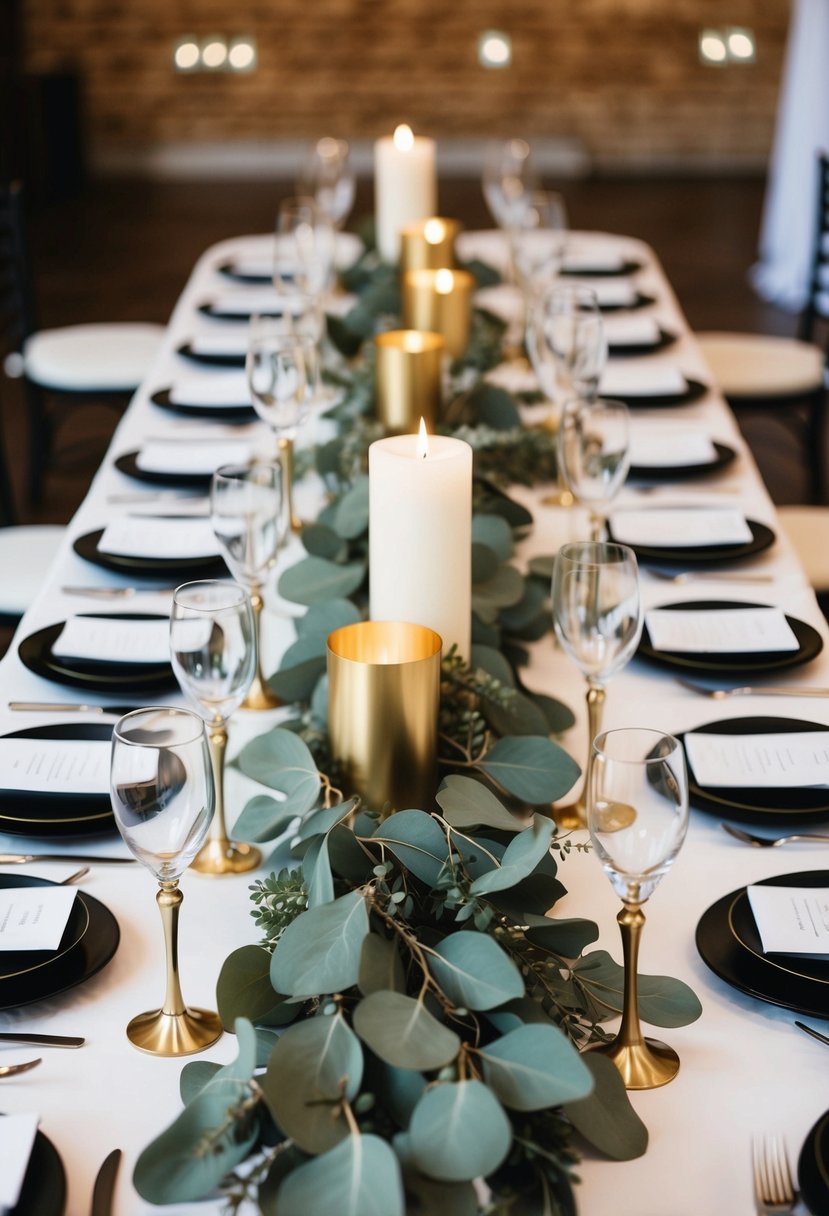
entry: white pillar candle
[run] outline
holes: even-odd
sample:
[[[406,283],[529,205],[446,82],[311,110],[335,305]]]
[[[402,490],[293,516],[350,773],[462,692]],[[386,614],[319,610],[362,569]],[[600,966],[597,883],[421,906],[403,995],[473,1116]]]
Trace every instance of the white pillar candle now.
[[[376,441],[369,447],[369,553],[370,615],[373,620],[404,621],[430,627],[442,637],[444,654],[455,644],[460,655],[467,660],[470,652],[471,579],[472,448],[462,440],[440,436],[427,436],[422,426],[421,435],[400,435]]]
[[[397,263],[400,252],[400,231],[403,226],[434,216],[436,209],[436,188],[435,143],[431,139],[414,136],[410,128],[406,125],[397,127],[393,137],[383,138],[375,142],[375,218],[377,247],[384,262]]]

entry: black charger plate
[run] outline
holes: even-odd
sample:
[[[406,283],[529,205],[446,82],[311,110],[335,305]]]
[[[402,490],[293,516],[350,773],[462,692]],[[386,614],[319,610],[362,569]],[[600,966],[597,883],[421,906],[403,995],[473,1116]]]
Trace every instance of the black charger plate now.
[[[176,353],[195,362],[209,366],[240,368],[245,367],[246,353],[235,354],[230,352],[224,353],[202,353],[194,350],[190,343],[185,343],[178,347]]]
[[[220,263],[216,268],[217,272],[237,282],[252,284],[273,284],[273,273],[245,273],[237,269],[237,264],[233,259]]]
[[[227,577],[229,572],[223,558],[218,554],[214,556],[169,558],[140,557],[103,553],[97,547],[104,533],[102,529],[78,537],[73,544],[74,551],[85,560],[109,570],[132,577],[163,578],[179,582],[201,577]]]
[[[660,408],[681,405],[698,399],[706,394],[709,390],[710,386],[694,379],[686,378],[686,388],[676,393],[660,394],[612,393],[604,394],[614,400],[619,400],[634,408]]]
[[[794,634],[799,646],[798,651],[769,651],[749,653],[695,653],[664,651],[654,649],[645,624],[637,654],[661,665],[687,673],[724,677],[733,675],[737,677],[758,676],[807,663],[819,655],[823,647],[823,641],[817,630],[807,623],[786,615],[786,619]],[[766,605],[735,601],[703,600],[658,605],[660,610],[737,610],[770,607]]]
[[[182,416],[204,418],[217,421],[241,424],[256,420],[257,416],[252,405],[243,403],[218,406],[212,406],[197,402],[187,403],[171,402],[169,389],[154,392],[150,399],[153,404],[165,410]]]
[[[745,888],[740,888],[719,899],[702,916],[696,929],[696,945],[702,959],[711,970],[732,987],[768,1003],[798,1012],[810,1017],[829,1019],[829,964],[824,960],[777,955],[772,959],[764,956]],[[829,871],[817,870],[774,876],[756,885],[816,887],[829,886]]]
[[[112,694],[117,693],[127,695],[177,687],[177,683],[170,662],[154,663],[135,663],[100,661],[68,657],[56,657],[51,650],[64,626],[64,621],[42,629],[22,640],[18,648],[20,659],[28,669],[45,678],[64,685]],[[125,614],[88,613],[80,615],[101,619],[116,619],[130,621],[165,621],[169,618],[158,614]]]
[[[707,545],[680,547],[668,547],[645,545],[630,545],[639,560],[646,562],[672,564],[711,564],[726,563],[751,557],[772,546],[776,538],[774,532],[764,524],[751,520],[745,520],[751,532],[751,541],[729,544]],[[609,539],[615,541],[612,531],[612,520],[607,525]]]
[[[643,266],[641,261],[633,259],[626,259],[620,265],[609,268],[602,266],[599,261],[593,266],[587,265],[583,268],[567,269],[566,258],[560,272],[561,277],[565,279],[573,278],[592,277],[611,278],[631,275],[640,271]]]
[[[654,297],[639,292],[635,293],[630,302],[619,304],[603,304],[599,301],[599,310],[604,313],[628,311],[632,311],[655,304],[656,302]]]
[[[660,327],[657,342],[635,343],[625,343],[617,344],[609,340],[607,353],[615,358],[622,358],[628,356],[640,356],[658,352],[673,344],[677,339],[677,335]]]
[[[218,321],[248,324],[254,315],[266,318],[281,318],[284,314],[284,309],[273,306],[264,310],[260,309],[238,312],[222,310],[221,301],[215,301],[207,300],[198,306],[198,312],[207,317]]]
[[[57,794],[53,792],[25,791],[10,789],[0,789],[0,830],[17,835],[57,836],[100,834],[114,830],[114,820],[108,792],[100,794]],[[4,738],[57,739],[69,740],[74,739],[110,741],[113,724],[96,722],[72,722],[25,728],[0,736]]]
[[[811,1213],[816,1216],[829,1212],[829,1111],[826,1111],[810,1130],[801,1149],[798,1164],[798,1178],[802,1198]]]
[[[715,442],[714,446],[716,454],[715,459],[709,462],[684,465],[642,466],[631,465],[628,477],[651,481],[662,481],[671,482],[681,479],[706,476],[712,473],[719,472],[733,462],[737,454],[735,450],[727,445]]]
[[[32,1151],[17,1204],[7,1216],[63,1216],[66,1200],[66,1174],[61,1158],[50,1140],[38,1129],[33,1144]]]
[[[155,471],[142,468],[137,462],[140,451],[136,450],[119,456],[114,463],[116,468],[132,478],[144,482],[167,486],[186,488],[209,488],[212,478],[212,473],[175,472]]]

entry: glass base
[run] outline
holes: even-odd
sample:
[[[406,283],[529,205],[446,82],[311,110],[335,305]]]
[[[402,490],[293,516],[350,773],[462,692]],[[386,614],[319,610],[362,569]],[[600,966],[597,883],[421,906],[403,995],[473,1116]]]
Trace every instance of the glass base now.
[[[648,1037],[635,1044],[624,1044],[617,1038],[610,1043],[591,1046],[588,1050],[595,1051],[608,1057],[619,1071],[626,1089],[637,1090],[653,1089],[669,1083],[677,1075],[680,1065],[679,1056],[670,1046],[660,1041]]]
[[[246,843],[233,841],[228,839],[208,840],[192,862],[190,868],[202,874],[217,875],[232,873],[243,873],[254,869],[261,863],[262,855],[260,849]]]
[[[188,1008],[179,1014],[167,1014],[161,1009],[141,1014],[131,1020],[126,1031],[128,1039],[137,1049],[149,1054],[167,1057],[183,1056],[197,1053],[210,1046],[220,1038],[223,1032],[223,1027],[218,1014],[198,1008]]]
[[[564,806],[553,806],[552,817],[557,827],[565,831],[571,831],[586,828],[587,824],[585,807],[582,803],[578,802]]]
[[[259,711],[283,707],[285,703],[277,695],[273,693],[259,680],[255,680],[240,708],[246,710],[254,710]]]

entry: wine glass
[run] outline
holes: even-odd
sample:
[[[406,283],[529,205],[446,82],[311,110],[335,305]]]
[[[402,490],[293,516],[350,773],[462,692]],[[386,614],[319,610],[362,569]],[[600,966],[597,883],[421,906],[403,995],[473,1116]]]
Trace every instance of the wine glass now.
[[[484,198],[496,223],[507,232],[517,224],[526,205],[528,194],[538,185],[529,144],[520,138],[491,143],[486,147],[482,183]]]
[[[335,256],[335,234],[331,220],[319,207],[313,197],[301,196],[284,199],[279,205],[276,222],[274,253],[274,285],[278,293],[289,298],[304,297],[319,303],[330,286],[333,278]]]
[[[509,235],[517,282],[527,303],[542,285],[551,283],[559,273],[564,257],[568,224],[566,206],[562,195],[556,191],[533,190],[527,194],[525,205],[510,230]]]
[[[326,137],[319,140],[308,149],[297,185],[298,195],[313,198],[322,214],[327,217],[335,230],[341,229],[354,204],[356,186],[354,171],[350,161],[349,145],[345,140]]]
[[[215,813],[208,840],[191,864],[197,871],[210,874],[238,873],[254,868],[261,860],[261,852],[249,844],[231,841],[227,835],[224,811],[224,758],[227,741],[226,723],[234,711],[239,708],[251,684],[256,664],[254,620],[250,600],[244,588],[234,583],[206,580],[184,584],[175,590],[170,621],[170,646],[172,666],[180,686],[206,722],[215,789]]]
[[[297,429],[306,419],[315,396],[319,378],[319,362],[317,346],[313,339],[286,327],[283,322],[255,316],[251,323],[250,336],[246,359],[246,375],[253,405],[259,417],[271,427],[277,439],[278,454],[283,473],[285,512],[290,530],[300,532],[303,525],[293,508],[293,448]]]
[[[211,523],[223,554],[235,579],[248,589],[253,614],[256,661],[253,678],[242,707],[246,709],[267,709],[280,706],[283,702],[269,690],[262,669],[261,618],[264,605],[263,588],[268,573],[274,564],[285,533],[284,486],[283,470],[277,464],[221,465],[214,473],[211,486]]]
[[[624,907],[617,917],[622,936],[625,973],[624,1003],[621,1026],[613,1042],[592,1048],[610,1057],[629,1089],[651,1089],[671,1081],[679,1069],[678,1053],[664,1043],[642,1036],[637,1006],[637,965],[639,942],[645,918],[641,908],[670,867],[684,840],[688,822],[688,786],[683,747],[675,738],[654,729],[625,728],[600,734],[593,743],[594,754],[588,801],[588,826],[596,853]]]
[[[221,1037],[222,1025],[218,1014],[184,1005],[179,979],[177,934],[179,910],[183,897],[178,885],[180,877],[201,848],[214,813],[215,793],[213,774],[202,718],[188,710],[168,707],[153,707],[131,711],[117,722],[112,735],[110,794],[116,824],[131,853],[157,878],[159,889],[157,896],[164,930],[167,976],[165,1000],[160,1009],[138,1015],[127,1026],[127,1038],[140,1050],[160,1056],[179,1056],[201,1051]]]
[[[589,508],[591,540],[601,541],[607,507],[625,482],[630,464],[630,421],[628,409],[624,402],[605,399],[585,400],[576,398],[565,403],[562,412],[559,432],[558,451],[561,472],[566,485],[578,503]]]
[[[642,632],[642,618],[637,561],[632,549],[615,543],[589,541],[563,545],[555,558],[552,585],[553,617],[556,636],[563,648],[587,678],[588,730],[590,745],[600,730],[607,681],[627,664],[637,647]],[[589,747],[582,794],[575,804],[559,811],[558,825],[569,828],[584,826],[586,802],[593,756],[592,746]]]

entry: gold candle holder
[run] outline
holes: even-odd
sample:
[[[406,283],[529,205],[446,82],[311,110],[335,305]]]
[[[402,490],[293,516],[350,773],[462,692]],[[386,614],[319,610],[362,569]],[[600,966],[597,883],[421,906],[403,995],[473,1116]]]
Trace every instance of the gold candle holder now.
[[[461,224],[452,218],[432,217],[403,227],[400,231],[401,246],[400,251],[400,271],[402,275],[410,270],[452,268],[456,266],[455,241],[462,228]]]
[[[444,339],[436,333],[405,329],[383,333],[376,337],[376,413],[387,434],[406,434],[416,431],[421,416],[432,431],[437,427],[442,401],[442,371]]]
[[[432,331],[443,336],[447,352],[454,358],[462,356],[466,351],[469,341],[471,321],[472,295],[475,288],[475,277],[466,271],[444,269],[407,271],[402,277],[402,298],[403,324],[411,329]]]
[[[428,627],[403,622],[368,621],[336,629],[328,638],[329,731],[332,754],[345,770],[349,790],[360,794],[371,808],[390,806],[393,810],[411,808],[429,809],[433,804],[436,787],[437,732],[442,638]]]

